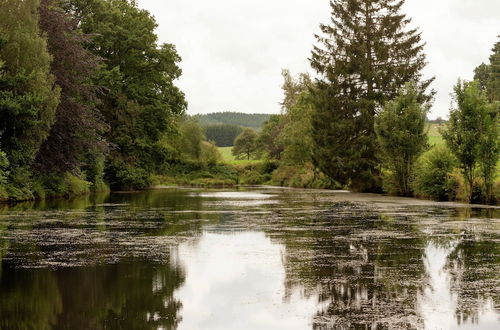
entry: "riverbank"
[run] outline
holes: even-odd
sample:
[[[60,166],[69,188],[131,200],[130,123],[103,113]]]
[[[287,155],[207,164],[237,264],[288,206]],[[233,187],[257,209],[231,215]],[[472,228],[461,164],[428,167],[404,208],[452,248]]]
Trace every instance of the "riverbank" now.
[[[294,166],[280,167],[274,162],[263,161],[237,165],[225,163],[218,163],[209,165],[197,163],[180,163],[171,166],[162,174],[151,175],[150,189],[160,186],[184,186],[208,188],[227,188],[242,185],[265,185],[279,187],[332,190],[345,189],[316,171],[312,164],[306,164],[301,167]],[[107,192],[111,191],[108,185],[101,181],[98,185],[94,185],[73,175],[67,174],[58,177],[40,179],[31,185],[31,189],[11,189],[9,193],[4,187],[0,187],[0,204],[9,204],[30,201],[62,198],[69,199],[98,192]],[[446,201],[462,203],[463,187],[459,184],[454,189],[458,190],[453,194],[459,198]],[[433,200],[424,196],[415,196],[421,200]],[[500,198],[497,198],[497,202],[492,205],[499,205]]]

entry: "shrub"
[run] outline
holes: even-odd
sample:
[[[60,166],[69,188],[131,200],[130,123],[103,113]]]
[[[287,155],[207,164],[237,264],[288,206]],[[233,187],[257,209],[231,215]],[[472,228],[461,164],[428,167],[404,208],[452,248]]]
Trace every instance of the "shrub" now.
[[[318,189],[335,188],[339,188],[339,185],[331,180],[324,174],[314,167],[312,163],[308,162],[301,166],[280,166],[272,175],[272,183],[281,186],[300,188],[313,188]]]
[[[3,151],[0,150],[0,186],[2,186],[6,184],[7,182],[7,178],[8,172],[9,162],[6,155]]]
[[[132,166],[127,164],[123,161],[116,159],[109,163],[106,169],[105,177],[110,186],[114,190],[128,190],[145,189],[151,186],[151,175],[145,169]]]
[[[53,173],[39,177],[33,184],[33,191],[36,199],[41,199],[48,197],[72,197],[86,194],[90,192],[91,183],[73,174],[67,172],[63,174]]]
[[[261,163],[251,164],[239,167],[239,183],[252,185],[263,184],[267,183],[271,181],[273,171],[277,169],[277,163],[273,161],[266,161]]]
[[[452,200],[456,197],[456,193],[460,185],[461,178],[458,173],[453,171],[456,165],[456,160],[452,153],[444,145],[438,145],[421,156],[417,163],[412,184],[416,195],[422,197],[443,201],[448,200]]]
[[[202,163],[211,166],[213,166],[222,161],[222,157],[217,147],[213,143],[205,141],[201,141],[201,159]]]

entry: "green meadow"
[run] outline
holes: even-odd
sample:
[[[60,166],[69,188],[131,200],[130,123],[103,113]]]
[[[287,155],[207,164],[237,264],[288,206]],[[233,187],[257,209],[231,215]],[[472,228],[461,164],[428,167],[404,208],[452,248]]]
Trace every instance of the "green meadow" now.
[[[261,162],[263,160],[237,160],[233,154],[232,155],[232,151],[233,147],[219,147],[218,149],[224,161],[225,162],[229,164],[236,165],[245,165],[257,163]]]

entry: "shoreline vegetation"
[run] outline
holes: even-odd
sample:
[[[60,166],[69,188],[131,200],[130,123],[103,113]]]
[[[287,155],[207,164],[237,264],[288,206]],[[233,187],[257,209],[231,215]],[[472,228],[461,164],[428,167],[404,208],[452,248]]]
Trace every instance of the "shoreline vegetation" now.
[[[457,80],[449,120],[428,121],[434,94],[432,87],[433,77],[422,77],[426,59],[420,30],[407,28],[409,19],[402,11],[403,1],[331,0],[331,25],[320,25],[310,60],[314,75],[283,70],[281,114],[244,114],[233,112],[188,116],[185,95],[176,85],[182,73],[179,65],[181,58],[173,44],[160,44],[155,31],[157,23],[152,15],[130,0],[4,0],[0,6],[0,203],[78,196],[103,191],[137,191],[160,185],[189,185],[211,187],[243,185],[270,185],[301,188],[338,189],[436,200],[500,205],[500,41],[493,45],[488,64],[482,63],[474,70],[474,81]]]

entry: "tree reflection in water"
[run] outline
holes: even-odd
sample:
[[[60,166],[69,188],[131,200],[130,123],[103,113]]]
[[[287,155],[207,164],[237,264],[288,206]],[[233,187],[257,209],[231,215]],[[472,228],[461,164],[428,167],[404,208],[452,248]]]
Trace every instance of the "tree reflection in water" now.
[[[157,265],[146,262],[135,261],[130,263],[124,262],[113,265],[69,268],[52,271],[48,269],[15,269],[5,264],[0,281],[0,329],[162,329],[175,329],[180,321],[179,312],[182,306],[181,302],[173,298],[173,292],[184,283],[185,275],[183,269],[175,262]]]
[[[304,217],[300,220],[302,228],[307,228],[307,232],[291,230],[280,240],[286,245],[286,259],[287,278],[285,284],[288,290],[292,290],[295,285],[304,285],[304,295],[309,296],[317,294],[319,310],[314,320],[313,329],[342,329],[359,328],[366,329],[419,327],[422,322],[416,310],[417,293],[425,276],[422,260],[422,250],[426,240],[410,233],[418,232],[417,224],[407,221],[406,216],[383,216],[366,205],[350,203],[338,203],[320,216],[314,215]]]
[[[373,195],[274,189],[257,189],[246,191],[213,191],[174,189],[110,195],[97,200],[86,199],[65,204],[47,203],[41,205],[31,204],[0,212],[0,328],[73,329],[107,329],[111,328],[166,329],[212,326],[218,330],[228,325],[240,329],[268,328],[281,329],[285,323],[289,328],[340,329],[414,329],[439,327],[497,329],[500,306],[498,275],[500,271],[500,257],[498,210],[469,208]]]
[[[299,222],[302,230],[284,225],[279,231],[270,231],[270,235],[285,245],[286,289],[291,292],[302,285],[304,297],[318,296],[318,310],[313,327],[317,329],[412,329],[457,328],[474,322],[485,329],[494,329],[498,324],[498,287],[497,282],[500,264],[498,246],[494,239],[499,232],[485,223],[472,228],[480,228],[481,234],[457,240],[464,228],[471,226],[470,219],[462,217],[492,217],[491,212],[455,212],[451,209],[427,209],[432,215],[432,222],[428,221],[429,214],[420,210],[411,210],[383,212],[374,211],[370,205],[339,203],[319,217],[315,215],[296,215],[294,221]],[[455,220],[461,221],[458,227]]]

